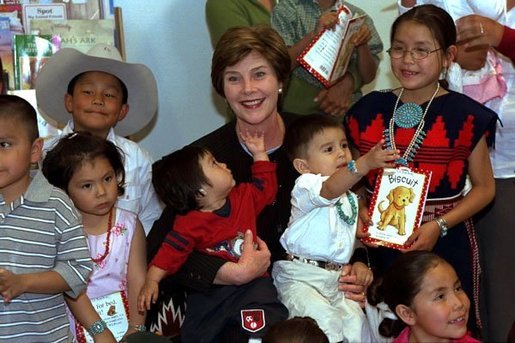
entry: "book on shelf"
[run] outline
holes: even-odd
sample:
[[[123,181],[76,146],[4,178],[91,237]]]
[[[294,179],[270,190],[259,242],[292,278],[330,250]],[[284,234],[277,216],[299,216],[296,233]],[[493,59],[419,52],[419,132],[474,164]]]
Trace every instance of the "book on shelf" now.
[[[64,4],[66,8],[67,18],[72,19],[97,19],[101,18],[102,11],[102,7],[107,6],[103,3],[108,2],[112,2],[112,0],[41,0],[3,0],[3,4],[21,4],[26,5],[30,4],[34,5],[43,4]]]
[[[24,22],[23,22],[26,34],[33,34],[32,28],[31,26],[33,22],[40,20],[48,20],[67,19],[67,12],[65,4],[61,3],[41,4],[31,4],[33,3],[23,5],[23,14]]]
[[[431,176],[431,171],[413,168],[403,167],[396,168],[385,168],[378,175],[374,190],[370,199],[369,214],[372,224],[365,228],[365,231],[370,233],[370,236],[362,239],[363,241],[396,249],[404,249],[409,247],[404,245],[412,233],[418,230],[421,223],[430,182]]]
[[[14,72],[13,65],[12,42],[12,33],[10,29],[10,19],[7,17],[0,16],[0,62],[1,82],[2,94],[4,94],[7,89],[14,87],[14,81],[12,80],[13,84],[9,86],[9,78],[13,79],[11,78]]]
[[[101,19],[91,20],[73,19],[71,20],[42,20],[32,21],[31,26],[33,32],[46,35],[55,35],[60,37],[61,48],[74,48],[85,53],[97,43],[103,43],[115,46],[115,22],[111,19]]]
[[[352,37],[361,27],[365,21],[365,16],[353,16],[350,10],[346,6],[342,6],[337,10],[339,21],[333,29],[325,29],[312,40],[312,41],[297,58],[298,63],[319,80],[327,89],[342,79],[347,69],[354,47],[351,41]]]
[[[10,30],[14,33],[24,33],[24,27],[23,29],[22,19],[23,15],[22,6],[18,4],[0,4],[0,16],[9,18],[10,22]]]
[[[15,35],[13,42],[14,72],[14,82],[16,90],[30,89],[34,89],[34,82],[38,73],[50,56],[52,56],[60,47],[58,37],[50,35],[44,35],[40,36],[36,35],[27,35]]]

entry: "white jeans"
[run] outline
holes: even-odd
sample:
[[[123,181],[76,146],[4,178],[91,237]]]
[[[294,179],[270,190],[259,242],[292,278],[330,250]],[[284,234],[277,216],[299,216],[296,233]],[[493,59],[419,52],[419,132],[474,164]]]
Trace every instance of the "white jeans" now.
[[[372,338],[366,316],[357,302],[345,298],[343,294],[338,288],[338,279],[341,271],[330,271],[299,261],[278,261],[274,263],[272,274],[281,302],[288,308],[290,317],[301,316],[308,316],[316,320],[319,326],[326,334],[331,342],[345,341],[350,342],[371,342]]]

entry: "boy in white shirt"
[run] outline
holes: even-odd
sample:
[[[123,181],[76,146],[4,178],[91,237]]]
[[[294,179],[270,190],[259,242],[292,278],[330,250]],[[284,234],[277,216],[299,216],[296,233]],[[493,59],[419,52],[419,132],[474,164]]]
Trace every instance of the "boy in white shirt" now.
[[[300,174],[292,191],[292,212],[288,227],[279,240],[287,253],[287,260],[275,262],[272,274],[280,299],[288,309],[290,318],[297,316],[308,316],[313,318],[328,337],[330,342],[366,342],[371,340],[369,328],[363,311],[358,303],[345,298],[344,294],[338,290],[338,281],[343,265],[349,262],[356,246],[356,233],[359,209],[357,196],[349,189],[373,168],[393,167],[393,161],[400,156],[396,150],[382,150],[381,145],[385,143],[381,141],[366,154],[354,161],[342,125],[333,117],[326,115],[310,115],[299,118],[286,132],[284,146],[295,168]],[[367,287],[372,281],[372,273],[366,265],[360,262],[355,262],[350,273],[357,276],[357,283]]]
[[[75,49],[66,48],[59,51],[48,60],[38,75],[36,83],[36,96],[39,109],[43,114],[64,126],[60,136],[51,137],[45,140],[44,151],[49,150],[62,137],[74,131],[86,131],[112,142],[123,151],[126,177],[125,194],[118,199],[117,206],[136,213],[143,225],[145,232],[149,232],[154,221],[159,218],[162,208],[151,182],[151,167],[153,162],[149,153],[134,142],[124,137],[134,134],[146,126],[157,112],[157,85],[151,70],[144,65],[124,62],[116,48],[105,44],[97,44],[85,54]],[[132,114],[128,116],[129,108]]]

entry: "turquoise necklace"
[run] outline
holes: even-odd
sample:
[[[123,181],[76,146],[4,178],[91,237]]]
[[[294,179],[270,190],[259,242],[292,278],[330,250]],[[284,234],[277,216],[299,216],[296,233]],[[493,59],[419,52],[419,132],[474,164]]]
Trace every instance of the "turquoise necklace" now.
[[[407,166],[409,161],[413,161],[415,154],[420,147],[426,135],[423,129],[425,123],[424,119],[432,102],[438,93],[441,85],[437,81],[437,86],[423,113],[420,106],[414,103],[407,103],[398,108],[399,102],[405,88],[402,88],[397,98],[394,108],[394,113],[389,123],[389,127],[384,130],[385,144],[388,149],[397,150],[394,138],[394,124],[402,128],[411,128],[418,124],[414,134],[403,155],[395,161],[398,164]],[[399,114],[399,110],[406,105],[411,105],[406,107]],[[408,109],[413,109],[413,115],[408,113]],[[418,106],[418,110],[414,108]],[[421,115],[418,114],[419,110]]]
[[[344,212],[342,208],[343,204],[341,201],[341,197],[337,202],[335,205],[336,205],[336,209],[339,217],[346,223],[350,225],[352,225],[356,222],[357,214],[357,206],[355,201],[351,194],[348,192],[346,192],[346,196],[348,200],[351,207],[351,215],[347,216]]]

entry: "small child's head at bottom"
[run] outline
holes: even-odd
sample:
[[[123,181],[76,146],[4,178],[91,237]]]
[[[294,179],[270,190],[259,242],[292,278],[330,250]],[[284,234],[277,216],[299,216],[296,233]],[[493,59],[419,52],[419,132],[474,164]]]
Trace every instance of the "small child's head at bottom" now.
[[[0,165],[5,176],[1,177],[0,192],[6,202],[11,202],[24,193],[30,182],[30,166],[40,161],[43,142],[39,137],[36,112],[30,103],[20,97],[12,95],[0,95]]]
[[[49,182],[53,185],[64,190],[72,199],[75,204],[76,200],[72,195],[74,189],[82,189],[86,190],[94,188],[96,182],[102,185],[103,188],[112,190],[108,196],[116,201],[116,198],[124,193],[125,173],[123,162],[123,153],[111,142],[86,132],[76,132],[67,135],[60,139],[54,147],[48,151],[42,165],[42,171]],[[79,174],[84,174],[85,170],[89,172],[79,179],[77,179]],[[106,191],[101,188],[100,192]]]
[[[261,343],[329,343],[328,337],[325,334],[314,319],[310,317],[296,317],[279,322],[272,326],[263,339]]]
[[[336,118],[326,115],[315,114],[299,117],[288,129],[285,135],[284,144],[285,149],[296,170],[302,174],[307,173],[320,174],[323,176],[330,176],[340,168],[345,167],[352,157],[343,126]]]
[[[192,210],[212,210],[210,207],[212,203],[226,198],[235,184],[232,174],[225,164],[217,161],[209,150],[202,147],[189,145],[166,156],[154,163],[152,169],[152,181],[155,191],[163,203],[176,211],[180,214],[184,214]]]
[[[434,253],[423,251],[412,251],[402,255],[393,263],[384,276],[382,286],[382,290],[384,294],[384,301],[403,323],[411,328],[410,342],[427,342],[458,339],[464,336],[467,332],[467,323],[469,315],[470,302],[453,267],[446,261]]]

